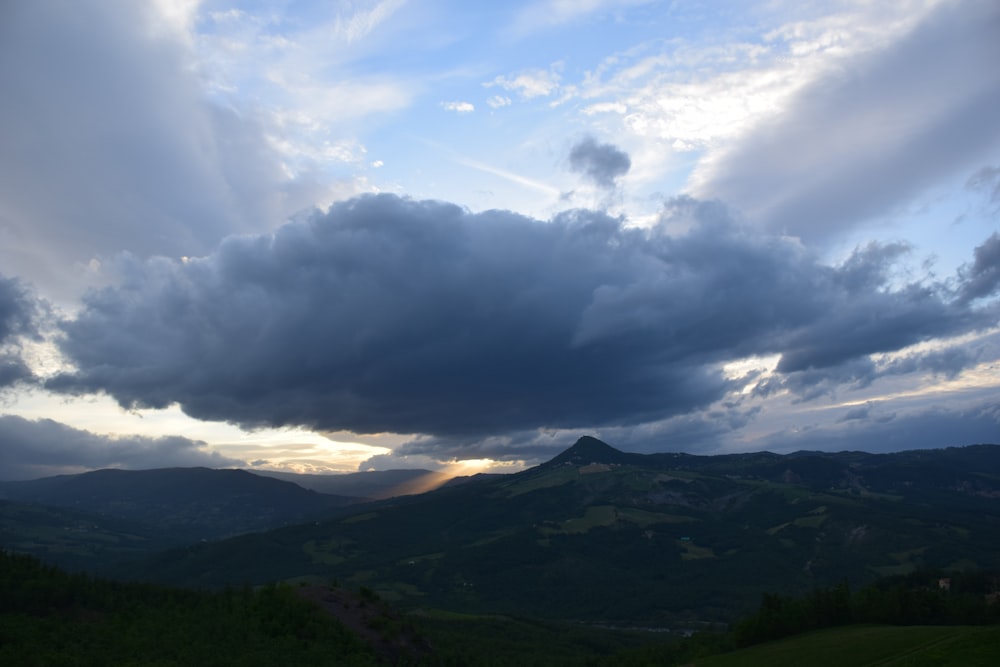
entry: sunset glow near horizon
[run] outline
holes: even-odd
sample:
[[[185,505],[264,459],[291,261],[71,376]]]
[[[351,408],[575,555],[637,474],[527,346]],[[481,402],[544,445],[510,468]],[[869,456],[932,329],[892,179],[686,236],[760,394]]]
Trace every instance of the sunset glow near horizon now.
[[[153,2],[37,0],[0,9],[0,444],[0,479],[19,479],[108,467],[143,468],[189,465],[316,472],[425,467],[451,476],[524,469],[592,434],[624,451],[704,453],[850,449],[880,451],[1000,442],[1000,6],[989,0],[699,2],[643,0],[537,1],[478,5],[447,0],[281,1],[159,0]]]

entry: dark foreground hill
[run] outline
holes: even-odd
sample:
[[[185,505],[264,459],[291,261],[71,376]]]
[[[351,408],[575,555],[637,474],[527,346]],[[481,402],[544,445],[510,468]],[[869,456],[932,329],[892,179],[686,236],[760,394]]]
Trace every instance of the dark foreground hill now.
[[[315,665],[373,666],[382,663],[377,646],[356,634],[288,587],[270,586],[255,590],[244,588],[211,593],[134,584],[127,585],[61,572],[22,555],[0,553],[0,665],[157,665],[165,667],[196,665],[238,665],[242,666]],[[355,597],[351,606],[358,607]]]
[[[1000,661],[1000,626],[913,626],[909,627],[864,625],[827,629],[737,651],[700,658],[687,663],[693,667],[775,667],[826,666],[877,667],[887,665],[905,665],[909,667],[938,667],[945,665],[968,667],[989,667]]]
[[[587,437],[552,461],[521,473],[475,481],[425,494],[356,507],[338,518],[176,550],[139,564],[127,573],[137,578],[200,586],[291,580],[365,585],[405,608],[436,608],[468,613],[499,613],[628,625],[674,625],[727,620],[754,607],[763,591],[794,593],[846,581],[857,583],[921,568],[999,568],[1000,560],[1000,446],[981,446],[875,455],[855,452],[697,456],[682,454],[635,455],[622,452]]]

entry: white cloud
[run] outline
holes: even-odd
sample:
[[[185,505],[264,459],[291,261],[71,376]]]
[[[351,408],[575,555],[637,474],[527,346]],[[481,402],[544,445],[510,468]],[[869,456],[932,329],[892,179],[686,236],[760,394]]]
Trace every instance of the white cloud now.
[[[484,83],[485,87],[499,86],[505,90],[517,92],[523,99],[531,99],[537,97],[549,96],[558,89],[561,76],[559,72],[563,66],[558,63],[547,70],[537,69],[524,70],[511,77],[500,75],[490,82]]]
[[[446,102],[442,102],[441,105],[445,110],[456,112],[461,114],[474,112],[475,108],[473,104],[465,101],[450,101]]]
[[[878,49],[910,30],[924,13],[908,6],[892,16],[883,16],[877,8],[785,24],[769,32],[762,41],[746,41],[735,35],[724,35],[714,43],[705,44],[676,39],[664,44],[646,44],[609,57],[579,84],[579,97],[598,100],[583,109],[586,114],[614,112],[624,114],[627,129],[639,136],[668,140],[682,150],[705,149],[746,133],[757,121],[781,111],[792,95],[823,75],[840,73],[851,56]]]
[[[544,29],[569,23],[580,19],[588,15],[603,11],[612,11],[638,5],[648,4],[653,0],[545,0],[547,1],[529,3],[524,9],[520,11],[515,19],[512,30],[515,35],[523,35]]]
[[[108,436],[73,428],[50,419],[28,420],[14,415],[0,415],[0,434],[5,445],[0,451],[0,466],[4,480],[29,479],[58,474],[75,473],[97,468],[147,469],[164,467],[193,466],[228,467],[245,465],[244,461],[230,458],[208,448],[205,442],[178,437]]]
[[[338,163],[346,162],[338,151],[328,153],[319,147],[358,143],[358,127],[377,123],[383,114],[408,107],[420,85],[385,69],[360,74],[352,65],[386,39],[399,21],[397,16],[406,3],[402,0],[387,0],[329,7],[322,3],[309,7],[310,21],[290,14],[291,8],[250,13],[242,11],[208,15],[213,19],[212,30],[198,35],[198,56],[206,86],[226,104],[235,105],[260,117],[292,172],[316,170],[336,173]]]
[[[762,141],[761,134],[798,122],[789,109],[808,96],[866,72],[932,15],[965,14],[985,23],[992,3],[973,0],[956,5],[918,0],[895,3],[854,3],[789,8],[783,5],[754,6],[738,23],[721,24],[708,40],[680,30],[668,39],[639,43],[610,55],[576,82],[562,75],[554,92],[558,105],[573,100],[577,123],[600,128],[600,133],[612,137],[638,159],[629,183],[633,191],[662,191],[665,181],[702,197],[723,197],[754,218],[770,206],[768,198],[794,197],[797,190],[819,185],[824,156],[841,154],[872,163],[865,155],[892,154],[932,115],[962,98],[952,91],[974,79],[988,80],[996,69],[982,65],[991,57],[969,58],[965,72],[938,86],[920,82],[921,71],[942,71],[963,52],[989,53],[985,45],[942,46],[940,55],[927,48],[923,57],[937,62],[924,66],[900,66],[901,81],[912,81],[912,92],[895,96],[898,120],[880,120],[889,130],[881,134],[855,132],[849,141],[829,128],[859,123],[860,112],[872,97],[858,97],[853,108],[802,121],[800,133],[771,155],[788,163],[764,184],[766,160],[758,155],[739,162],[746,167],[732,177],[735,187],[724,186],[717,174],[726,173],[743,147]],[[990,160],[987,136],[980,143],[980,165],[964,164],[969,171]],[[785,212],[772,229],[786,229],[789,220],[802,214]],[[903,191],[893,186],[885,188],[888,201]],[[514,88],[515,75],[494,81]],[[805,152],[808,140],[828,143]],[[970,153],[958,145],[944,153]],[[855,199],[842,190],[839,200]],[[803,163],[810,154],[821,162]],[[641,208],[640,202],[631,201],[629,209]],[[917,159],[927,166],[936,159]],[[881,98],[891,98],[886,85]],[[963,125],[954,122],[951,134]],[[871,211],[856,217],[855,224]]]
[[[345,38],[348,43],[363,39],[395,13],[399,9],[406,4],[406,0],[384,0],[370,4],[368,7],[347,15],[338,15],[334,24],[334,36]]]
[[[495,109],[510,105],[513,103],[509,97],[498,95],[494,95],[487,99],[487,104],[491,107]]]
[[[201,0],[152,0],[152,4],[157,10],[160,20],[150,22],[147,26],[148,30],[156,30],[166,28],[174,32],[175,37],[186,39],[191,35],[196,19]]]
[[[886,40],[883,48],[857,52],[841,62],[842,68],[821,71],[793,94],[786,94],[775,108],[732,134],[733,141],[703,161],[692,179],[692,191],[702,196],[723,197],[762,225],[812,241],[823,241],[878,215],[887,214],[942,180],[966,174],[1000,151],[1000,127],[995,110],[1000,103],[1000,71],[986,64],[1000,61],[1000,9],[994,3],[973,1],[941,6],[909,32]]]
[[[282,174],[279,158],[268,143],[257,117],[207,103],[197,75],[191,68],[192,53],[174,30],[148,31],[142,28],[162,19],[149,5],[94,0],[55,7],[50,3],[22,3],[5,12],[4,38],[0,42],[0,87],[14,104],[0,104],[0,232],[0,261],[6,271],[23,275],[54,296],[71,297],[86,284],[88,263],[124,250],[141,255],[198,256],[228,234],[264,230],[311,202],[315,190]]]
[[[628,106],[621,102],[602,102],[584,107],[583,112],[586,115],[594,115],[604,113],[614,113],[622,115],[628,112]]]

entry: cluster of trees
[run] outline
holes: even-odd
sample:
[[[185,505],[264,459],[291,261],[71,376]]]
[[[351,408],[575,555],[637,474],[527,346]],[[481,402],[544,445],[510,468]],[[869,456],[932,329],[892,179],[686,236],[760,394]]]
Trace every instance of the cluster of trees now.
[[[69,574],[42,564],[30,556],[0,552],[0,664],[9,665],[215,665],[266,666],[281,664],[370,666],[378,663],[371,647],[314,605],[300,598],[291,587],[278,585],[207,592],[102,580],[81,574]]]
[[[1000,588],[1000,577],[980,571],[947,575],[937,571],[923,571],[909,575],[882,579],[853,593],[847,583],[833,587],[817,589],[807,596],[794,598],[771,594],[764,594],[758,611],[736,624],[732,630],[732,641],[737,646],[745,646],[822,628],[864,623],[898,625],[980,625],[1000,623],[1000,605],[992,594]]]
[[[860,624],[897,625],[1000,625],[1000,604],[995,593],[1000,589],[1000,575],[981,571],[951,574],[928,570],[904,576],[888,577],[853,592],[847,583],[827,588],[819,588],[802,597],[789,597],[768,593],[762,595],[759,610],[731,626],[728,632],[701,632],[683,640],[649,645],[610,656],[599,662],[602,667],[642,667],[686,664],[696,659],[816,630]]]

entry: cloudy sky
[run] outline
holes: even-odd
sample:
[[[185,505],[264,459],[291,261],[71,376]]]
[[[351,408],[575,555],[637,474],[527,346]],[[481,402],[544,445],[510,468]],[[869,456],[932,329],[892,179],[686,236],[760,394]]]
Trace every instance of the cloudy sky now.
[[[786,1],[542,0],[481,4],[447,0],[147,0],[34,0],[0,8],[0,480],[115,466],[214,465],[328,471],[443,465],[470,460],[501,470],[537,463],[588,433],[630,451],[889,450],[1000,442],[1000,36],[1000,6],[994,0]]]

